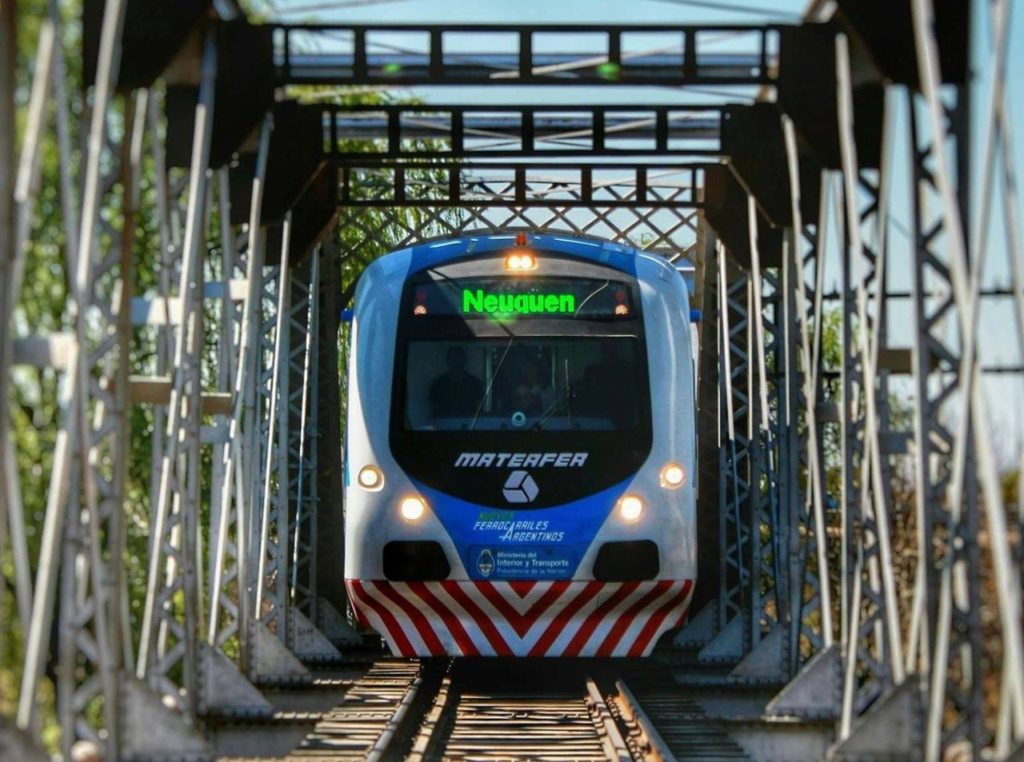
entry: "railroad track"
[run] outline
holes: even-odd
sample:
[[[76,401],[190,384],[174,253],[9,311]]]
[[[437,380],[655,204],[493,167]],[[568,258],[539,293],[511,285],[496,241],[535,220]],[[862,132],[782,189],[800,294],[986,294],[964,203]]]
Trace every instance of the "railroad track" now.
[[[407,660],[380,657],[363,670],[322,669],[312,685],[267,692],[276,710],[273,717],[260,719],[228,718],[218,731],[218,759],[250,762],[269,758],[299,760],[564,760],[706,760],[713,762],[747,759],[815,762],[825,757],[835,729],[829,716],[774,715],[765,709],[779,687],[764,680],[741,683],[718,671],[692,664],[681,670],[656,659],[624,660],[439,659]]]
[[[390,748],[398,748],[403,742],[402,736],[412,717],[429,698],[434,682],[440,678],[444,663],[431,661],[423,662],[384,659],[373,663],[362,677],[353,683],[337,706],[326,713],[298,748],[290,755],[289,759],[365,759],[372,756],[379,758]]]
[[[680,723],[673,715],[670,703],[649,688],[647,677],[639,678],[645,689],[643,701],[629,688],[620,663],[430,659],[417,662],[387,659],[374,663],[362,678],[354,682],[341,703],[326,713],[289,759],[452,760],[600,760],[743,759],[743,751],[713,724],[692,721]],[[644,702],[650,700],[656,711],[649,714]]]
[[[628,760],[633,757],[594,679],[575,668],[552,664],[542,665],[487,664],[454,662],[443,682],[411,748],[411,758],[418,760],[444,759],[463,760],[530,759],[545,760]]]
[[[645,692],[641,701],[622,680],[616,680],[617,697],[613,704],[622,720],[631,730],[627,738],[635,758],[666,760],[744,760],[749,758],[744,751],[719,724],[704,716],[693,700],[662,690]]]

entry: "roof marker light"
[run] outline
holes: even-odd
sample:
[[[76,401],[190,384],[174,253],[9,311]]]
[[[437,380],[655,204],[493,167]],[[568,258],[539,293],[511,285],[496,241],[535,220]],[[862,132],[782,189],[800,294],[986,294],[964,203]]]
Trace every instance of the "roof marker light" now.
[[[505,269],[510,271],[519,272],[533,270],[537,268],[537,261],[535,256],[531,253],[527,251],[513,251],[506,256],[505,261]]]

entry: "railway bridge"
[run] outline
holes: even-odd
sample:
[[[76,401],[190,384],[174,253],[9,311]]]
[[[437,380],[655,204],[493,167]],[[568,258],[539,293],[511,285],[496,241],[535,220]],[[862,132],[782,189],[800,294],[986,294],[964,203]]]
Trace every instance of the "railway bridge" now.
[[[39,17],[8,1],[0,6],[0,609],[0,758],[44,759],[47,745],[70,759],[205,759],[217,756],[539,758],[1024,759],[1024,664],[1019,415],[1024,367],[1024,280],[1014,139],[1010,0],[843,0],[816,4],[794,25],[315,25],[251,21],[233,0],[87,0],[74,19],[54,0]],[[437,235],[525,228],[619,239],[665,256],[689,277],[701,315],[698,393],[700,575],[691,619],[645,662],[568,662],[547,665],[391,660],[349,624],[342,572],[343,319],[361,266],[382,252]],[[565,105],[403,101],[400,91],[409,87],[571,88]],[[59,283],[60,309],[38,309],[45,275]],[[628,87],[642,100],[619,106],[595,94]],[[338,87],[382,98],[332,98]]]

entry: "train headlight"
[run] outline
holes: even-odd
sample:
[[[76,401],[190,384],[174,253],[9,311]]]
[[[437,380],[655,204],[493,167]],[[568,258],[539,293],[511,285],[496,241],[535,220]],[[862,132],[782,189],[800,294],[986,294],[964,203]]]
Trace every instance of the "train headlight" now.
[[[631,523],[636,522],[640,517],[644,509],[644,504],[642,500],[639,496],[631,494],[626,494],[620,500],[618,506],[618,511],[621,518],[625,521]]]
[[[529,251],[521,250],[514,250],[505,257],[505,269],[511,271],[528,271],[536,269],[537,265],[537,261],[535,255]]]
[[[358,472],[357,479],[358,484],[364,489],[368,491],[378,491],[382,489],[384,484],[384,477],[383,473],[377,466],[371,465],[366,465]]]
[[[413,522],[417,521],[424,515],[426,508],[426,503],[422,498],[410,496],[403,499],[400,505],[400,511],[402,516],[406,521]]]
[[[663,488],[670,489],[676,489],[684,485],[686,481],[686,472],[683,466],[676,463],[667,463],[660,472],[660,483]]]

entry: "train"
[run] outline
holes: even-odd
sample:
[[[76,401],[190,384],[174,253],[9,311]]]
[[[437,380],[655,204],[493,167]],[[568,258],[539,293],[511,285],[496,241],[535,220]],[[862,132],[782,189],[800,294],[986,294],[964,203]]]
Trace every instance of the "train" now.
[[[694,348],[688,287],[668,259],[615,242],[532,231],[507,231],[427,241],[379,257],[366,267],[356,288],[349,337],[347,419],[344,465],[345,586],[356,622],[379,633],[394,656],[616,657],[649,655],[662,635],[685,620],[696,580]]]

